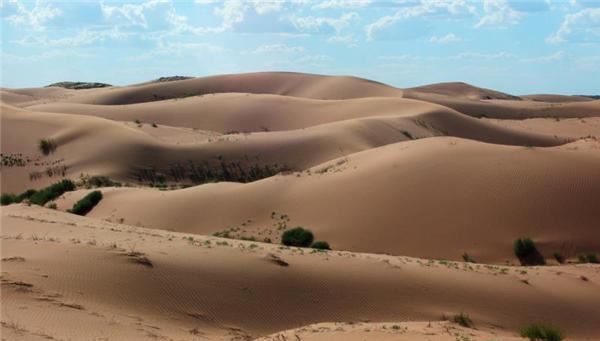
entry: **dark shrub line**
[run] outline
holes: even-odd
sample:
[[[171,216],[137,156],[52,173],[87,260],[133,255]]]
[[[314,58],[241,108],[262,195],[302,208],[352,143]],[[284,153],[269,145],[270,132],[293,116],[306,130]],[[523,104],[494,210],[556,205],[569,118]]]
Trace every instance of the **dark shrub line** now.
[[[70,179],[65,179],[46,187],[38,191],[30,189],[18,195],[10,193],[2,194],[1,199],[1,205],[8,205],[14,203],[19,203],[26,199],[28,199],[31,203],[42,206],[48,202],[57,198],[68,191],[72,191],[75,189],[75,185]]]
[[[516,255],[522,265],[545,265],[545,260],[536,247],[532,239],[528,238],[519,239],[515,240],[513,247],[515,255]]]
[[[101,191],[96,190],[89,193],[80,200],[76,202],[73,206],[73,208],[68,210],[68,212],[79,215],[85,215],[91,211],[103,198]]]
[[[533,324],[523,328],[521,331],[521,336],[527,338],[531,340],[556,341],[560,341],[564,339],[564,333],[559,329],[548,325],[540,324]]]

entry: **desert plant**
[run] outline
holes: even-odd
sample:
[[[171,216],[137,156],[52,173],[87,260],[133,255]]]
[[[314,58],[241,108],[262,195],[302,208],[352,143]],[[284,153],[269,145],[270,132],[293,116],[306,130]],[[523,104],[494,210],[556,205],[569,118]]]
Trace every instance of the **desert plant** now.
[[[316,242],[312,243],[311,248],[322,250],[331,250],[329,243],[325,241],[314,241]]]
[[[596,253],[592,252],[591,252],[584,254],[580,254],[578,257],[579,262],[582,263],[592,263],[596,264],[599,263],[598,257]]]
[[[543,257],[536,248],[535,244],[532,239],[528,238],[520,238],[515,240],[513,248],[515,254],[520,261],[522,265],[544,265],[545,261]]]
[[[50,139],[40,139],[38,143],[38,147],[43,154],[45,155],[49,155],[49,154],[54,152],[56,148],[56,146],[54,142]]]
[[[464,262],[475,263],[476,263],[476,261],[472,256],[465,252],[462,256]]]
[[[471,319],[468,314],[464,313],[465,312],[460,312],[460,313],[453,316],[453,322],[454,322],[464,327],[472,327],[473,323]]]
[[[56,210],[58,208],[56,203],[54,202],[52,202],[47,205],[48,208]]]
[[[311,231],[307,229],[300,227],[296,227],[285,231],[282,236],[282,244],[288,246],[309,247],[313,241],[314,237]]]
[[[152,123],[152,127],[157,128],[158,127],[156,123]]]
[[[554,257],[558,263],[563,264],[565,262],[565,258],[561,253],[557,252],[556,251],[553,255]]]
[[[521,336],[527,338],[531,340],[556,341],[560,341],[564,339],[564,335],[561,330],[551,326],[540,324],[533,324],[523,328],[521,331]]]
[[[4,193],[6,194],[2,194],[0,198],[0,202],[2,206],[8,205],[19,202],[18,199],[17,195],[16,195],[12,193]]]
[[[72,213],[79,215],[86,215],[94,207],[99,203],[103,196],[101,192],[96,190],[89,193],[79,201],[75,203],[72,209],[68,210],[71,214]]]
[[[31,195],[29,199],[31,203],[36,204],[42,206],[48,202],[57,198],[63,194],[68,191],[73,191],[75,188],[75,184],[70,179],[64,179],[47,187],[38,191]]]

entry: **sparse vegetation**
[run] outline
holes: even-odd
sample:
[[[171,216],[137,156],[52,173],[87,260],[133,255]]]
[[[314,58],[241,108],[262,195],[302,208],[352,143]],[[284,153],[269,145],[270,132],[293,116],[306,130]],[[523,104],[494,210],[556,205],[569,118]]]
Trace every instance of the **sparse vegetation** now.
[[[564,335],[561,330],[551,326],[540,324],[533,324],[523,328],[521,331],[521,336],[527,338],[531,340],[556,341],[560,341],[564,339]]]
[[[558,263],[563,264],[565,262],[565,258],[561,253],[557,252],[556,251],[553,255],[554,257]]]
[[[285,231],[282,236],[282,244],[289,246],[307,247],[311,245],[314,238],[313,234],[310,230],[300,227],[296,227]]]
[[[57,198],[66,192],[75,190],[76,187],[72,180],[67,179],[63,179],[63,180],[53,184],[32,194],[29,199],[30,202],[41,206],[45,205],[48,202],[53,200]]]
[[[325,241],[314,241],[316,242],[312,243],[311,248],[322,250],[331,250],[329,243]]]
[[[101,192],[96,190],[89,193],[79,201],[75,203],[72,209],[68,210],[71,214],[72,213],[79,215],[85,215],[95,207],[99,203],[103,196]]]
[[[81,181],[83,185],[87,188],[111,187],[121,187],[122,185],[121,183],[113,180],[105,176],[87,176],[81,175]]]
[[[46,156],[52,153],[56,150],[56,145],[53,140],[49,139],[41,139],[38,143],[38,147],[41,152]]]
[[[259,162],[243,161],[229,162],[221,157],[217,157],[215,161],[194,162],[190,160],[187,164],[176,163],[168,166],[168,169],[142,168],[135,171],[138,182],[148,182],[152,185],[156,185],[164,184],[168,181],[179,182],[188,181],[194,184],[199,184],[225,181],[247,183],[270,177],[282,172],[288,171],[291,169],[285,165],[275,164],[260,164]]]
[[[472,256],[465,252],[462,256],[464,262],[472,263],[476,263],[475,259]]]
[[[543,257],[536,248],[535,244],[532,239],[528,238],[518,238],[514,243],[514,252],[517,257],[522,265],[544,265],[545,261]]]
[[[460,313],[453,316],[453,322],[454,322],[464,327],[468,327],[469,328],[473,326],[473,323],[471,319],[468,314],[464,313],[465,312],[460,312]]]
[[[153,128],[157,128],[158,127],[156,123],[153,122],[151,125]]]
[[[593,252],[588,252],[590,253],[580,254],[578,257],[578,259],[580,263],[589,263],[598,264],[599,262],[597,254]]]

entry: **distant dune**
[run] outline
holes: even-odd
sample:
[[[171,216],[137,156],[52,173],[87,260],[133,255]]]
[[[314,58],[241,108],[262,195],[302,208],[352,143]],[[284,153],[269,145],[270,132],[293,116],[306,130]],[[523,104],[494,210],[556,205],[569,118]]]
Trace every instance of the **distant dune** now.
[[[2,336],[11,340],[146,340],[150,339],[287,340],[519,340],[520,328],[540,321],[562,329],[570,340],[595,340],[600,333],[599,269],[597,264],[574,264],[600,254],[600,99],[547,94],[516,96],[459,82],[434,84],[403,89],[360,78],[281,72],[262,72],[193,78],[174,76],[129,86],[92,87],[91,83],[23,89],[0,88],[2,166],[0,176],[2,194],[42,188],[67,177],[78,185],[44,207],[24,203],[2,206]],[[331,251],[281,246],[282,232],[298,225],[313,231],[316,240],[329,242]],[[103,176],[102,200],[83,217],[66,212],[91,191],[82,180],[92,176]],[[547,266],[521,266],[513,247],[516,239],[531,237]],[[473,320],[472,327],[459,325],[454,317],[461,313]]]

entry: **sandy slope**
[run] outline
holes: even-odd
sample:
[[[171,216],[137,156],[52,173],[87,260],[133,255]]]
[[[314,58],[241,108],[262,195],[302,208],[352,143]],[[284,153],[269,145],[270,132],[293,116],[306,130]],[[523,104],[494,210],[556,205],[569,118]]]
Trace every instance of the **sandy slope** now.
[[[476,100],[485,99],[516,100],[520,100],[519,97],[489,89],[481,88],[462,82],[447,82],[445,83],[440,83],[432,84],[406,89],[407,92],[429,93],[442,95]]]
[[[545,146],[563,143],[562,138],[514,131],[465,116],[455,112],[428,105],[411,107],[409,100],[407,114],[377,116],[343,120],[296,130],[219,136],[205,132],[198,136],[189,131],[179,134],[185,137],[177,138],[177,129],[164,127],[154,128],[147,124],[139,126],[88,116],[33,112],[5,105],[2,111],[2,149],[4,153],[21,153],[40,162],[30,164],[26,167],[4,168],[2,183],[5,191],[22,191],[30,187],[39,188],[55,180],[57,175],[31,180],[30,174],[36,171],[44,173],[48,166],[66,167],[64,175],[77,178],[81,174],[102,174],[128,182],[137,181],[136,173],[143,168],[152,168],[167,175],[175,164],[186,164],[191,160],[196,163],[213,162],[220,156],[228,162],[240,162],[248,167],[255,164],[268,165],[282,165],[295,170],[301,170],[346,155],[391,143],[418,138],[446,135],[475,139],[494,143]],[[49,137],[58,146],[55,153],[44,157],[36,150],[38,141]],[[238,116],[238,128],[253,120]],[[308,125],[315,120],[300,118],[300,125]],[[343,116],[333,111],[333,118]]]
[[[448,340],[446,326],[462,335],[481,335],[473,339],[487,339],[488,335],[513,336],[522,325],[536,321],[544,321],[563,328],[572,339],[593,339],[600,331],[596,318],[600,312],[600,298],[597,294],[600,274],[596,266],[570,266],[533,268],[491,267],[483,265],[429,261],[411,258],[341,252],[311,253],[307,250],[285,249],[265,244],[192,236],[192,242],[182,238],[190,235],[114,224],[36,207],[14,205],[2,208],[2,334],[15,339],[29,340],[46,336],[58,339],[94,339],[145,340],[151,338],[184,340],[205,337],[212,339],[246,339],[319,322],[356,321],[390,322],[400,328],[393,333],[421,333],[425,326],[402,321],[439,321],[460,311],[468,312],[478,330],[471,330],[434,322],[426,339]],[[284,267],[273,262],[268,254],[272,254],[290,264]]]
[[[482,117],[504,119],[523,119],[539,117],[556,117],[567,118],[590,117],[596,117],[600,116],[600,100],[576,102],[568,102],[558,103],[527,100],[520,101],[504,100],[476,100],[468,99],[452,96],[411,91],[406,90],[403,97],[435,103],[451,108],[462,113],[475,117]]]
[[[271,94],[318,99],[345,99],[363,97],[402,97],[402,90],[369,80],[352,77],[332,76],[326,76],[286,72],[262,72],[255,73],[224,75],[189,79],[178,81],[144,84],[118,88],[116,87],[96,89],[92,91],[80,92],[74,96],[66,98],[67,102],[110,105],[138,103],[193,96],[218,93],[244,92],[259,94]]]
[[[288,227],[299,225],[312,229],[318,238],[328,241],[337,249],[450,259],[459,259],[465,251],[482,261],[503,262],[507,259],[513,260],[512,243],[517,237],[534,237],[548,258],[556,251],[572,257],[579,252],[599,249],[600,232],[593,227],[600,217],[595,204],[600,198],[600,184],[597,174],[600,167],[600,144],[594,141],[580,142],[550,149],[501,146],[451,138],[432,138],[393,144],[359,153],[315,167],[308,172],[277,176],[249,184],[220,183],[167,192],[145,189],[129,189],[107,190],[104,201],[89,214],[94,217],[116,221],[123,219],[130,224],[203,234],[209,234],[236,227],[240,230],[232,235],[279,241],[280,214],[289,216]],[[69,204],[58,206],[67,209],[81,194],[67,195]]]
[[[550,94],[533,94],[529,95],[519,96],[522,98],[535,101],[549,102],[553,103],[572,102],[578,102],[593,101],[593,99],[588,97],[578,96],[570,96]]]

